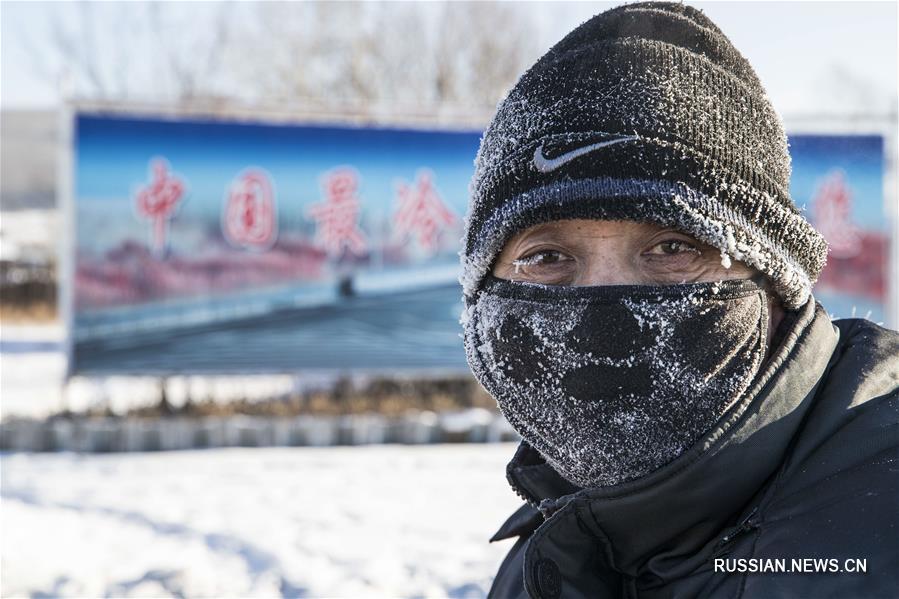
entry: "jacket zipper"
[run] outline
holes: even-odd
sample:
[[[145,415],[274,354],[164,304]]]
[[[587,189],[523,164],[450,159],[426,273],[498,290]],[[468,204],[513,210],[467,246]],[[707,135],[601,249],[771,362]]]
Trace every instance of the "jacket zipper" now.
[[[726,546],[730,544],[738,537],[758,527],[758,522],[753,520],[754,516],[758,513],[758,506],[755,506],[746,517],[740,521],[736,528],[721,538],[716,545],[713,551],[712,559],[720,557],[730,552],[724,550]]]

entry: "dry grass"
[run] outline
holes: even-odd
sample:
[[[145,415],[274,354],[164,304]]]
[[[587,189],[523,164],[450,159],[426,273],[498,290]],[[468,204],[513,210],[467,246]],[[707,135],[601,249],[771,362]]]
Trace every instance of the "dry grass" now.
[[[107,408],[98,407],[77,416],[132,417],[150,417],[179,416],[194,417],[246,415],[256,416],[289,417],[300,415],[339,415],[369,413],[396,416],[412,411],[428,410],[438,412],[478,407],[496,411],[496,403],[473,378],[460,376],[451,378],[412,380],[384,378],[376,379],[356,389],[348,379],[341,379],[331,388],[264,400],[243,400],[219,402],[206,398],[194,398],[177,408],[164,399],[151,406],[136,408],[123,415],[117,415]],[[76,414],[61,414],[62,418]]]

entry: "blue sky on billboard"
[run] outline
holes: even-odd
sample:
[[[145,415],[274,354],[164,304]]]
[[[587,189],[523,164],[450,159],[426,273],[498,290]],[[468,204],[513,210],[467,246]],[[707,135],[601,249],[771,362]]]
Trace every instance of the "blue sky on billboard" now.
[[[777,109],[784,115],[818,113],[883,113],[895,110],[897,82],[897,10],[895,2],[693,2],[721,27],[756,68]],[[51,15],[77,13],[77,3],[3,2],[2,9],[2,82],[0,101],[3,107],[50,107],[59,102],[58,84],[37,69],[37,60],[50,72],[59,68],[59,57],[50,51],[54,34]],[[539,33],[536,50],[542,52],[580,22],[619,2],[557,3],[520,3],[520,10],[530,15]],[[116,2],[96,4],[97,21],[93,30],[76,32],[82,35],[95,37],[101,53],[109,30],[118,27]],[[202,25],[208,21],[217,2],[168,6],[166,10],[178,12],[174,19],[201,24],[194,30],[197,36],[207,35]],[[135,64],[152,62],[154,48],[136,43],[127,50],[137,57]],[[245,19],[256,9],[257,3],[237,3],[231,19]],[[142,72],[116,73],[116,77],[141,78]],[[434,16],[438,14],[440,3],[433,3]],[[65,19],[76,27],[78,19]],[[190,40],[179,40],[189,49]],[[259,60],[263,69],[264,54]]]

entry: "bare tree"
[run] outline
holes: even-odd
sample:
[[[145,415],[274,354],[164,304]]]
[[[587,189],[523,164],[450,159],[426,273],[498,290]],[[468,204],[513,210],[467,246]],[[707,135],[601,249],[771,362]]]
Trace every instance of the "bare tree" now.
[[[231,32],[230,3],[205,4],[188,9],[202,12],[202,27],[196,27],[196,19],[182,18],[172,12],[179,7],[165,3],[110,3],[80,2],[52,11],[50,18],[49,58],[40,52],[30,52],[38,71],[55,82],[64,71],[74,80],[74,93],[80,98],[107,101],[135,99],[174,102],[188,102],[200,97],[216,95],[217,83],[225,66],[221,60]]]
[[[83,3],[53,13],[51,28],[54,63],[72,73],[79,97],[111,101],[142,99],[185,104],[212,98],[271,104],[285,103],[310,109],[340,110],[344,106],[385,114],[433,111],[449,105],[481,111],[492,108],[534,56],[534,27],[528,12],[509,4],[484,2],[458,3],[264,2],[248,4],[214,3],[150,3]]]
[[[349,102],[375,109],[388,105],[425,111],[449,104],[477,109],[492,108],[533,56],[534,25],[526,15],[503,3],[379,3],[324,2],[296,4],[258,4],[258,29],[243,35],[267,40],[265,58],[270,69],[268,76],[258,78],[260,92],[267,97],[321,107],[340,102]],[[246,62],[243,70],[255,72],[259,66]]]
[[[188,103],[202,97],[217,96],[217,84],[223,68],[223,57],[232,35],[230,16],[231,3],[217,3],[204,7],[211,12],[207,13],[200,28],[191,19],[179,20],[173,25],[165,20],[163,12],[165,4],[155,2],[148,5],[150,33],[156,38],[155,54],[162,59],[160,67],[167,69],[173,82],[175,102]]]
[[[444,14],[434,54],[435,72],[433,83],[439,99],[444,102],[465,102],[479,107],[492,108],[514,83],[517,77],[535,57],[535,31],[532,23],[523,16],[519,7],[509,3],[472,2],[468,3],[449,3],[444,6]]]

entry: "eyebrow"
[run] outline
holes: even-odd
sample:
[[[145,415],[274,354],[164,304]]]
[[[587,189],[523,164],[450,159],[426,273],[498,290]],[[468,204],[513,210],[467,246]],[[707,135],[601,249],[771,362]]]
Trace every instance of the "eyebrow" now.
[[[539,242],[550,236],[559,237],[566,237],[559,232],[559,227],[553,227],[551,223],[545,223],[526,230],[516,242],[515,250],[518,251],[523,244]]]

